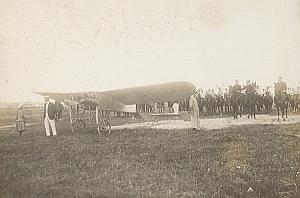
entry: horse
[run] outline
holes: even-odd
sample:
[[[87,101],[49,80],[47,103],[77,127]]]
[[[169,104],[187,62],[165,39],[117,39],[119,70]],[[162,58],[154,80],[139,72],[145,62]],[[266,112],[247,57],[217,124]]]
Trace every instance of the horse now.
[[[290,110],[294,112],[297,112],[298,110],[298,108],[300,100],[300,94],[292,94],[294,95],[290,95],[290,108],[291,108]]]
[[[281,93],[279,94],[275,94],[274,99],[275,104],[277,109],[278,115],[278,121],[279,123],[280,110],[281,112],[281,113],[283,121],[286,121],[284,120],[288,119],[288,112],[289,100],[289,96],[285,93]],[[285,119],[284,117],[285,115]]]
[[[204,115],[204,111],[205,101],[204,97],[203,99],[200,94],[198,94],[197,99],[198,104],[199,112],[200,115]]]
[[[300,94],[295,94],[295,101],[296,99],[295,106],[295,112],[297,112],[300,104]]]
[[[240,116],[241,118],[242,114],[244,114],[248,113],[247,98],[247,95],[245,93],[241,93],[240,98],[240,103],[239,108],[240,112]]]
[[[215,114],[216,110],[216,101],[215,97],[209,94],[206,94],[205,99],[205,106],[209,115],[210,113],[211,115]]]
[[[212,94],[209,98],[209,103],[211,111],[211,114],[214,115],[216,114],[217,102],[216,97],[213,95]]]
[[[257,94],[257,102],[256,100],[257,104],[257,112],[261,113],[265,110],[267,109],[265,108],[264,107],[264,95]]]
[[[221,114],[221,117],[223,113],[224,99],[222,95],[217,95],[216,98],[216,102],[217,110],[220,116]]]
[[[263,99],[264,103],[264,106],[268,115],[269,114],[272,112],[273,99],[271,95],[265,95]]]
[[[240,97],[239,95],[235,93],[236,94],[232,94],[231,97],[231,102],[234,118],[234,119],[238,119],[238,113],[240,102]]]
[[[247,117],[250,118],[250,116],[254,118],[256,118],[256,108],[258,97],[258,95],[253,91],[254,92],[250,92],[246,94],[247,103],[246,107],[247,105],[247,115],[248,113]]]
[[[224,105],[225,109],[224,109],[226,114],[229,114],[231,110],[229,109],[231,109],[230,100],[231,100],[229,94],[225,94],[224,97]]]

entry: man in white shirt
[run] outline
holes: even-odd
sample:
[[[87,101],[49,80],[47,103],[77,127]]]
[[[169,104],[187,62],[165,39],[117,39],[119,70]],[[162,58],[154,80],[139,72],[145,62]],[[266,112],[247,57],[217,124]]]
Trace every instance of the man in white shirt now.
[[[43,116],[46,132],[46,136],[50,136],[50,125],[51,127],[53,136],[55,136],[57,135],[55,123],[55,104],[49,101],[49,97],[45,97],[44,100],[45,102],[44,107],[44,111]]]

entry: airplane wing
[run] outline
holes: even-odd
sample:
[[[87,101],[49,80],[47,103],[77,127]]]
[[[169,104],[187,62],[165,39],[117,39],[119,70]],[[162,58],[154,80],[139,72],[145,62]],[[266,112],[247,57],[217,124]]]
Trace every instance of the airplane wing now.
[[[80,101],[88,100],[93,99],[93,103],[97,102],[101,109],[120,111],[122,111],[125,105],[142,104],[152,104],[156,102],[164,102],[177,100],[187,98],[192,94],[196,92],[196,88],[192,83],[183,81],[177,81],[179,82],[174,82],[155,85],[137,87],[115,90],[101,92],[67,93],[36,92],[38,94],[52,98],[60,101],[64,101],[64,99],[69,99]]]
[[[186,98],[188,97],[196,91],[195,87],[192,83],[186,82],[172,82],[170,83],[161,84],[155,85],[145,86],[123,89],[115,90],[103,92],[100,92],[100,96],[103,95],[111,98],[120,102],[125,105],[140,104],[150,104],[156,102],[171,101]]]

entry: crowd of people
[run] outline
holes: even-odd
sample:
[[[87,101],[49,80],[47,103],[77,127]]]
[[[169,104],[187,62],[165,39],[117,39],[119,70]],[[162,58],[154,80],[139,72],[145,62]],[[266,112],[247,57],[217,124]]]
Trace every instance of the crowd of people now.
[[[204,96],[201,89],[197,94],[190,95],[189,104],[189,108],[191,113],[191,117],[192,127],[195,131],[199,129],[199,116],[209,114],[217,114],[222,115],[223,113],[232,114],[234,119],[238,119],[238,114],[241,118],[242,114],[246,114],[248,118],[256,118],[256,112],[260,113],[264,111],[268,113],[271,113],[274,103],[276,107],[279,121],[280,111],[283,121],[287,120],[288,109],[297,112],[300,102],[300,91],[298,86],[297,88],[297,92],[292,93],[288,93],[287,85],[280,76],[274,87],[274,98],[270,93],[269,89],[268,87],[264,93],[259,93],[257,84],[248,80],[247,81],[245,86],[241,86],[237,80],[235,81],[235,85],[229,87],[223,95],[221,88],[218,94],[214,94],[214,90],[210,91],[207,91]]]
[[[259,86],[255,82],[251,82],[248,80],[244,86],[240,85],[238,80],[236,80],[234,85],[227,88],[223,91],[220,87],[217,94],[213,89],[206,91],[204,95],[204,90],[199,90],[197,95],[197,99],[199,107],[199,111],[200,115],[218,114],[221,115],[231,113],[233,113],[235,118],[237,118],[237,113],[241,114],[245,112],[249,116],[253,114],[254,118],[256,112],[261,113],[270,113],[273,107],[276,102],[276,96],[283,94],[288,95],[288,105],[289,109],[295,112],[297,111],[299,106],[300,100],[300,90],[298,86],[296,90],[294,89],[288,89],[286,83],[282,79],[280,76],[278,80],[274,87],[274,94],[271,94],[271,90],[270,87],[267,87],[260,92]]]
[[[254,118],[256,113],[270,113],[275,105],[275,95],[282,93],[287,94],[289,100],[288,103],[289,110],[296,112],[300,105],[300,90],[299,86],[296,88],[288,88],[285,82],[279,76],[278,82],[274,85],[274,90],[269,86],[263,88],[258,86],[256,82],[246,81],[245,85],[241,85],[238,80],[235,80],[235,84],[224,88],[219,87],[216,92],[215,89],[202,90],[204,89],[198,89],[195,96],[198,104],[199,114],[200,116],[217,115],[234,114],[234,119],[239,115],[246,114],[251,117],[251,114]],[[189,98],[185,98],[177,101],[173,101],[151,104],[137,105],[137,112],[162,113],[171,113],[174,103],[179,105],[179,111],[189,111],[190,109]]]

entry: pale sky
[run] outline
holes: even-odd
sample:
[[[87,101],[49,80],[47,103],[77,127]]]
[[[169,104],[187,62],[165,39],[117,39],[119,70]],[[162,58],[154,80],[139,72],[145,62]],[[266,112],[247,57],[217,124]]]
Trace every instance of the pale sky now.
[[[64,92],[79,91],[99,91],[182,80],[194,83],[197,88],[214,88],[218,85],[226,85],[233,84],[235,79],[239,79],[243,83],[247,79],[256,81],[263,85],[272,85],[281,75],[291,88],[300,84],[300,0],[117,0],[29,0],[25,1],[13,0],[0,0],[0,101],[23,101],[28,100],[39,101],[40,97],[33,95],[31,91],[60,91]]]

